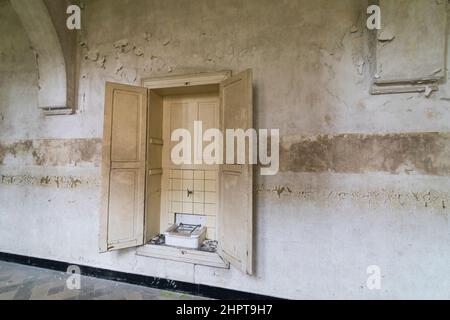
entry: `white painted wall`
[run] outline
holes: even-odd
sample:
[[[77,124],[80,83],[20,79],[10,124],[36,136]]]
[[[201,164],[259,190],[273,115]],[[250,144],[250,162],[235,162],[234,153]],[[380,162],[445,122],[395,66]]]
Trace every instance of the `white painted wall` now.
[[[348,133],[449,132],[450,121],[449,85],[444,85],[429,100],[419,93],[376,97],[368,95],[370,74],[367,68],[359,75],[358,64],[368,58],[368,35],[364,27],[365,0],[324,1],[214,0],[188,1],[96,0],[84,2],[82,39],[88,48],[83,49],[88,58],[82,62],[80,77],[79,108],[76,115],[45,118],[38,112],[35,65],[26,34],[8,2],[0,0],[0,144],[9,145],[20,140],[33,140],[33,146],[45,145],[45,139],[101,139],[105,81],[138,84],[140,78],[145,76],[206,71],[253,69],[255,77],[255,127],[260,128],[280,128],[282,136]],[[372,172],[357,174],[283,172],[274,177],[256,177],[256,277],[243,276],[238,270],[224,270],[135,256],[134,249],[100,255],[98,249],[100,182],[100,160],[94,156],[91,162],[78,155],[79,161],[60,159],[65,148],[49,154],[44,165],[39,165],[26,147],[14,153],[6,152],[0,172],[0,251],[70,262],[122,271],[211,285],[288,298],[450,298],[450,232],[448,220],[450,197],[448,176]],[[383,277],[381,291],[371,291],[365,287],[369,265],[380,265]],[[57,187],[56,177],[69,177],[79,179],[75,186],[66,180]],[[122,51],[112,45],[120,39],[127,39],[130,45]],[[293,193],[284,192],[280,197],[273,191],[278,186],[288,186]],[[40,177],[53,177],[48,184],[43,184]],[[358,32],[350,33],[353,24],[358,26]]]

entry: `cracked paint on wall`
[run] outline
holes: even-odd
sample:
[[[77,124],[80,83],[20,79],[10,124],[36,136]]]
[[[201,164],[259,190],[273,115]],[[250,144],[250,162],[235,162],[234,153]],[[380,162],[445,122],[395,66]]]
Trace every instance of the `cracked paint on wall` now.
[[[449,207],[450,203],[450,193],[438,190],[399,190],[386,188],[361,190],[361,188],[357,189],[341,189],[319,188],[313,186],[300,188],[293,185],[279,185],[273,186],[266,184],[255,185],[256,194],[263,195],[271,195],[275,197],[280,201],[295,201],[308,202],[320,204],[342,202],[347,201],[361,205],[367,205],[371,207],[382,207],[401,208],[406,209],[410,208],[433,209],[438,209],[447,214],[450,213]]]
[[[53,187],[59,189],[75,189],[81,186],[93,186],[100,187],[100,181],[99,179],[77,176],[43,176],[21,175],[5,175],[1,174],[0,177],[0,183],[4,185],[30,186]]]

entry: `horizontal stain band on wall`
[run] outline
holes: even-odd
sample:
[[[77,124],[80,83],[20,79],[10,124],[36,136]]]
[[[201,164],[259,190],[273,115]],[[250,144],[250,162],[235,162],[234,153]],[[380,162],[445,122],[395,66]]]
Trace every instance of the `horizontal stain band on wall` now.
[[[399,133],[397,134],[350,134],[307,136],[286,136],[282,138],[280,149],[280,170],[286,172],[322,173],[320,172],[344,173],[385,172],[396,174],[400,173],[445,176],[450,175],[450,133]]]
[[[99,167],[101,163],[101,159],[102,139],[46,139],[44,140],[28,140],[6,141],[0,141],[0,165],[27,166],[35,166],[52,167],[56,166],[93,167]]]
[[[438,209],[447,213],[450,202],[450,193],[438,190],[401,190],[393,188],[369,188],[365,187],[353,188],[343,188],[333,189],[324,187],[320,188],[316,186],[301,187],[293,185],[273,185],[262,184],[254,186],[257,194],[270,195],[281,201],[287,200],[292,201],[310,202],[319,205],[348,201],[372,207],[409,208]]]
[[[280,172],[295,172],[318,173],[324,172],[345,173],[386,172],[395,174],[408,173],[442,176],[450,176],[450,133],[402,133],[398,134],[351,134],[304,136],[284,136],[281,141],[280,152]],[[36,140],[0,141],[0,165],[53,167],[51,166],[100,167],[101,161],[102,139],[48,139],[46,140]]]
[[[23,175],[5,175],[1,174],[0,177],[0,184],[7,185],[27,186],[31,186],[54,187],[60,189],[73,189],[77,188],[81,186],[88,186],[99,187],[100,183],[99,179],[83,177],[79,176],[45,176]]]

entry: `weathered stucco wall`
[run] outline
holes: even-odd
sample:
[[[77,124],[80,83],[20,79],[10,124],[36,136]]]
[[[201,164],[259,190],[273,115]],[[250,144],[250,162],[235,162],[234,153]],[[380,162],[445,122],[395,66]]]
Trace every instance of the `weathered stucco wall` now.
[[[0,1],[0,251],[79,263],[117,270],[291,298],[450,298],[450,230],[448,222],[450,198],[450,87],[446,83],[428,99],[421,93],[379,96],[369,96],[369,33],[365,27],[366,1],[354,0],[328,1],[214,0],[179,1],[173,0],[94,0],[85,2],[80,45],[84,55],[80,72],[79,107],[76,115],[44,118],[37,108],[37,78],[35,61],[26,36],[8,1]],[[255,249],[256,276],[248,277],[233,269],[224,270],[135,256],[134,249],[100,255],[98,249],[101,145],[105,80],[139,85],[140,77],[224,70],[240,71],[252,67],[255,78],[255,128],[280,128],[282,137],[280,174],[273,177],[257,177],[255,183]],[[366,268],[371,265],[381,266],[382,290],[368,291]]]

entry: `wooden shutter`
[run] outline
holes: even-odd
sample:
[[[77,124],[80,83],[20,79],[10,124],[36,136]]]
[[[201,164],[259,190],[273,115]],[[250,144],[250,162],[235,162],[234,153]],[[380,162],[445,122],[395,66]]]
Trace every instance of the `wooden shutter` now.
[[[219,244],[219,253],[223,258],[242,271],[251,275],[253,271],[252,264],[253,221],[252,190],[253,170],[252,165],[221,165],[220,172],[219,222],[218,226]],[[220,87],[221,99],[220,108],[221,128],[225,134],[225,129],[241,129],[246,130],[253,127],[252,84],[252,73],[250,69],[224,81]]]
[[[145,236],[145,242],[147,243],[156,235],[160,233],[161,192],[162,176],[163,171],[162,166],[163,132],[163,98],[150,89],[148,97],[149,97],[148,126],[147,161],[148,164],[147,171],[147,192],[146,219],[145,223],[146,227]]]
[[[143,88],[111,83],[107,83],[106,87],[102,174],[102,201],[103,205],[100,236],[100,251],[102,252],[142,245],[144,240],[144,215],[145,191],[147,99],[147,90]]]

